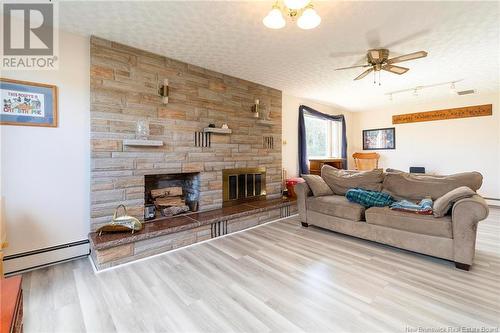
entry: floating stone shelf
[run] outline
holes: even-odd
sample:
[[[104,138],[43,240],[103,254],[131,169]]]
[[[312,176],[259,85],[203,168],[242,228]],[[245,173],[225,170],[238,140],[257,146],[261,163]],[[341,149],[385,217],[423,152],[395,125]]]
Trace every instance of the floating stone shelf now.
[[[257,119],[257,124],[263,125],[266,126],[272,126],[274,125],[273,121],[269,120],[259,119],[258,121]]]
[[[163,146],[163,141],[159,140],[148,140],[130,139],[127,139],[123,140],[123,145],[130,146],[148,146],[152,147],[157,146]]]
[[[225,134],[231,134],[232,132],[232,130],[230,129],[218,128],[214,128],[208,127],[203,129],[203,132],[208,133]]]

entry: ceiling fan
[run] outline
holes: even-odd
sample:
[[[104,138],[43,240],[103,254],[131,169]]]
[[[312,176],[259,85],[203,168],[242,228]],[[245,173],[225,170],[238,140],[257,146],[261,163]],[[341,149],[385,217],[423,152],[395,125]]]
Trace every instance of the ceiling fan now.
[[[348,67],[338,68],[335,70],[342,70],[354,68],[363,68],[370,67],[362,73],[353,80],[359,80],[363,78],[372,72],[378,72],[384,70],[396,74],[400,75],[406,73],[409,69],[409,68],[393,65],[393,64],[425,57],[427,56],[427,52],[423,51],[419,51],[408,54],[395,57],[389,59],[389,49],[372,49],[367,51],[366,57],[368,64],[352,66]]]

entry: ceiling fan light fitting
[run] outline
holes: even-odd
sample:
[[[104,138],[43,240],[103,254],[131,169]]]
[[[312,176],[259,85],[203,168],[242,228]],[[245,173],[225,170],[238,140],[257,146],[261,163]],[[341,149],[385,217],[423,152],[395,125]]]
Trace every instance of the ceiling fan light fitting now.
[[[297,21],[297,25],[302,29],[306,30],[315,28],[320,25],[321,21],[321,18],[312,7],[308,7],[302,14],[298,19]]]
[[[267,27],[271,29],[279,29],[283,28],[286,24],[286,23],[285,19],[284,19],[281,11],[277,5],[274,5],[273,8],[263,20],[263,24]]]

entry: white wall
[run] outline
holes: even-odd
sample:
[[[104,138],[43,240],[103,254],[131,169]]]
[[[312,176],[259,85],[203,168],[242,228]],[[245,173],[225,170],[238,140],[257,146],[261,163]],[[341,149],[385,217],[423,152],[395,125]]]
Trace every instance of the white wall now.
[[[346,120],[348,148],[348,158],[352,155],[351,135],[353,126],[352,121],[352,113],[346,111],[336,107],[289,95],[283,93],[282,98],[282,135],[283,139],[282,156],[283,166],[287,171],[287,177],[293,177],[298,176],[299,172],[298,161],[298,110],[300,105],[305,105],[323,113],[335,115],[344,114]],[[352,161],[349,161],[349,167],[352,167]]]
[[[9,245],[4,254],[9,255],[86,239],[89,229],[89,184],[90,166],[89,131],[90,123],[89,100],[89,38],[61,32],[59,36],[59,71],[2,71],[2,77],[57,85],[58,89],[59,109],[59,124],[57,128],[18,126],[1,126],[1,194],[5,200],[5,212],[7,235]]]
[[[437,101],[426,101],[424,96],[418,96],[412,104],[392,105],[382,110],[376,110],[354,114],[353,129],[354,140],[351,140],[354,150],[362,151],[362,130],[375,128],[396,127],[396,150],[378,150],[381,155],[380,165],[384,168],[389,167],[408,171],[409,166],[425,166],[428,172],[443,174],[448,174],[466,171],[480,171],[484,177],[483,186],[479,192],[487,197],[500,198],[500,109],[499,94],[487,95],[477,94],[465,96],[450,96],[449,100]],[[392,115],[435,110],[481,104],[493,104],[493,116],[392,125]]]

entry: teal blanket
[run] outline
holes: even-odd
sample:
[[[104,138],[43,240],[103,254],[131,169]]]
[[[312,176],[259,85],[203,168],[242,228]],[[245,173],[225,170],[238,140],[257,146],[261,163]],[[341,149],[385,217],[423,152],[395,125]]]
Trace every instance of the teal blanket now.
[[[392,196],[386,193],[382,192],[372,191],[356,188],[357,189],[349,189],[346,193],[346,197],[350,202],[354,202],[364,206],[365,207],[374,207],[372,206],[380,207],[389,206],[395,201]]]

